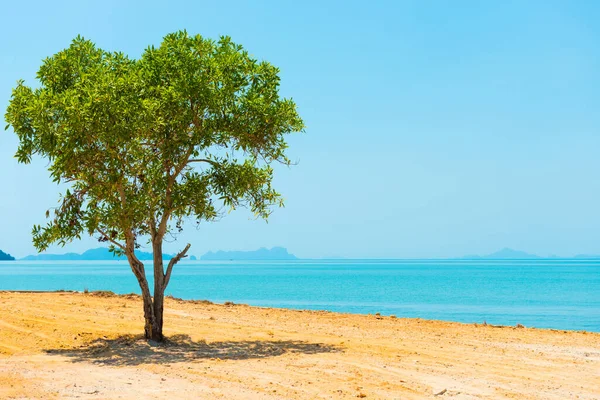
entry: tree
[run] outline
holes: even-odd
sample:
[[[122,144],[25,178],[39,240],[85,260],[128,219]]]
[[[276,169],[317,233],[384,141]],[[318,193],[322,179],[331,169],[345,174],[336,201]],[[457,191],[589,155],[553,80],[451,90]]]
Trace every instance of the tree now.
[[[104,51],[82,37],[75,38],[68,48],[44,60],[37,74],[40,85],[34,89],[19,81],[13,92],[6,114],[7,130],[11,125],[20,142],[15,156],[20,163],[29,163],[34,155],[48,159],[51,179],[68,186],[55,209],[46,211],[47,226],[33,226],[33,244],[41,252],[54,243],[63,245],[87,233],[110,245],[111,251],[125,255],[140,287],[143,299],[146,339],[163,341],[163,300],[175,264],[187,255],[190,243],[164,266],[162,252],[164,236],[182,231],[184,221],[213,221],[220,215],[223,208],[232,210],[242,206],[249,208],[256,216],[267,219],[273,207],[282,205],[282,198],[271,186],[274,162],[291,165],[286,155],[285,135],[305,128],[293,101],[279,96],[279,70],[267,62],[258,62],[227,36],[214,41],[182,31],[167,35],[159,47],[149,46],[137,60],[122,53]],[[152,246],[154,291],[152,297],[144,264],[133,253],[143,241]]]

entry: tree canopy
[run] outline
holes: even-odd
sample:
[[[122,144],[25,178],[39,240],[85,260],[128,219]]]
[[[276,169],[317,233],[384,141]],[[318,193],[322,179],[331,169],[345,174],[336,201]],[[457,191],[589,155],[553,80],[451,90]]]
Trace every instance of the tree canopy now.
[[[165,272],[157,254],[162,252],[162,241],[166,234],[180,230],[184,221],[190,219],[196,222],[214,220],[222,207],[233,210],[243,205],[258,217],[267,218],[274,207],[282,205],[282,197],[271,186],[273,174],[272,162],[291,164],[285,152],[287,134],[302,131],[304,126],[293,101],[279,96],[279,69],[267,62],[256,60],[240,45],[225,36],[216,41],[182,31],[166,35],[159,47],[149,46],[137,60],[122,53],[102,50],[89,40],[77,36],[68,48],[44,60],[37,74],[40,85],[34,89],[20,80],[13,92],[6,114],[7,127],[12,126],[20,141],[16,156],[21,163],[29,163],[35,155],[48,159],[51,179],[68,185],[56,208],[47,212],[48,224],[33,227],[33,243],[42,252],[52,243],[65,244],[87,233],[109,243],[116,252],[126,254],[144,293],[145,270],[142,263],[135,258],[134,250],[144,238],[153,245],[155,278],[161,274],[164,288],[168,283],[172,266],[184,256],[189,246],[171,261]]]

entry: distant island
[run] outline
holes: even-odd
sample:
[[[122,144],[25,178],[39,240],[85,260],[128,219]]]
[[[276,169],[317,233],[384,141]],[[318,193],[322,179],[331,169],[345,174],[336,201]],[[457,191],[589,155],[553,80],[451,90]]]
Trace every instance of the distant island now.
[[[200,259],[206,261],[240,260],[294,260],[298,259],[295,255],[288,253],[287,249],[280,247],[274,247],[271,249],[263,248],[253,251],[220,251],[214,252],[210,251],[203,255]]]
[[[126,256],[117,256],[110,252],[108,248],[102,247],[88,250],[81,254],[76,253],[54,254],[44,254],[30,255],[23,258],[20,260],[35,261],[88,261],[111,260],[125,260]],[[135,253],[139,260],[152,260],[153,256],[151,252],[137,251]],[[169,254],[163,254],[163,259],[170,260],[174,256]]]
[[[261,248],[255,251],[220,251],[214,252],[210,251],[202,256],[200,260],[294,260],[298,258],[295,255],[288,253],[287,249],[280,247],[274,247],[271,249]],[[81,254],[77,253],[51,254],[45,254],[29,255],[21,259],[27,261],[94,261],[117,260],[126,260],[125,256],[116,256],[104,247],[102,247],[88,250]],[[136,255],[141,261],[153,260],[152,252],[136,251]],[[163,259],[169,260],[175,256],[171,254],[163,254]],[[194,256],[190,256],[189,260],[194,261],[198,259]],[[0,254],[0,261],[2,259]]]
[[[600,259],[600,255],[593,255],[583,254],[579,254],[575,256],[572,258],[581,259]]]
[[[0,261],[12,261],[16,259],[10,255],[11,254],[5,253],[1,250],[0,251]]]
[[[532,254],[522,251],[512,249],[508,248],[504,248],[496,252],[486,255],[482,256],[476,255],[469,255],[461,258],[468,259],[523,259],[562,258],[555,255],[551,255],[547,257],[543,257],[538,255]],[[600,255],[595,255],[579,254],[572,257],[564,257],[564,258],[587,259],[600,259]]]
[[[474,258],[495,259],[528,259],[541,258],[540,256],[522,251],[512,249],[508,248],[503,248],[503,249],[485,256],[477,257]]]
[[[210,251],[198,258],[191,254],[187,259],[191,261],[201,260],[204,261],[234,261],[267,260],[297,260],[298,258],[293,254],[289,253],[287,249],[282,247],[274,247],[270,249],[262,247],[257,250],[251,251]],[[125,256],[116,256],[106,248],[102,247],[88,250],[81,254],[75,253],[29,255],[19,260],[32,261],[94,261],[117,260],[126,260]],[[524,259],[564,258],[585,259],[600,259],[600,255],[579,254],[571,257],[560,257],[553,255],[546,257],[508,248],[504,248],[488,255],[467,255],[459,259]],[[136,251],[136,255],[140,260],[145,261],[152,260],[153,256],[151,252]],[[16,260],[9,254],[5,253],[0,250],[0,261]],[[163,254],[163,260],[169,260],[175,256],[171,254]],[[345,258],[339,257],[328,257],[322,259],[333,260],[340,260]]]

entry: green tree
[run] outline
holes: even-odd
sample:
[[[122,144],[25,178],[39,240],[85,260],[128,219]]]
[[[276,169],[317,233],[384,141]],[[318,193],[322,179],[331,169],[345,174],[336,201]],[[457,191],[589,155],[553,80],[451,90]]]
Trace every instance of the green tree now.
[[[56,209],[46,212],[47,225],[33,227],[33,244],[41,252],[54,243],[63,245],[87,233],[109,243],[112,251],[126,256],[142,292],[146,338],[162,342],[164,293],[176,263],[186,256],[190,243],[164,266],[162,252],[165,235],[180,232],[184,221],[212,221],[225,209],[248,208],[258,217],[267,218],[273,207],[282,205],[281,195],[272,188],[272,162],[287,164],[285,134],[303,131],[304,127],[293,100],[279,97],[279,69],[267,62],[259,62],[227,36],[214,41],[182,31],[167,35],[159,47],[149,46],[137,60],[122,53],[104,51],[82,37],[75,38],[68,48],[44,60],[37,74],[39,88],[28,87],[21,80],[13,91],[5,118],[20,140],[16,156],[20,163],[29,163],[34,155],[49,160],[50,177],[56,182],[69,184]],[[145,266],[133,251],[145,242],[152,246],[153,254],[154,294],[150,290]]]

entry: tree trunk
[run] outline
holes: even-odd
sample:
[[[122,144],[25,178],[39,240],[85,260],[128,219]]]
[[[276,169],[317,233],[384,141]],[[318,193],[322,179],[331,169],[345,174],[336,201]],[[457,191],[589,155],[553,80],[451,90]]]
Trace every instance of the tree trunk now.
[[[162,292],[159,297],[160,311],[160,318],[156,319],[156,313],[155,309],[156,301],[153,301],[147,279],[146,278],[144,264],[138,260],[133,251],[133,246],[126,251],[126,254],[131,268],[138,281],[142,293],[144,316],[145,323],[144,330],[146,339],[157,341],[159,342],[163,340],[162,329],[162,309],[163,299]]]
[[[155,292],[154,303],[153,301],[155,322],[152,326],[151,335],[149,339],[159,342],[161,342],[164,340],[163,331],[163,311],[164,297],[164,293],[156,294]]]
[[[143,304],[145,324],[144,329],[144,335],[146,339],[153,339],[153,333],[155,324],[155,320],[153,306],[153,302],[149,290],[145,291],[142,289]]]
[[[132,270],[136,277],[140,286],[142,292],[145,323],[145,338],[153,341],[160,342],[164,341],[163,327],[164,293],[169,281],[173,267],[178,261],[185,257],[190,247],[190,243],[170,261],[166,273],[164,270],[162,248],[162,237],[156,235],[152,241],[153,252],[154,282],[154,297],[151,296],[149,287],[145,272],[144,265],[135,255],[133,241],[127,246],[126,254]]]
[[[164,283],[165,277],[163,264],[162,243],[162,239],[158,238],[155,238],[152,245],[153,249],[154,279],[154,295],[153,304],[154,322],[152,326],[151,335],[150,339],[160,342],[164,340],[163,333],[163,321],[164,299],[164,293],[166,288]]]

